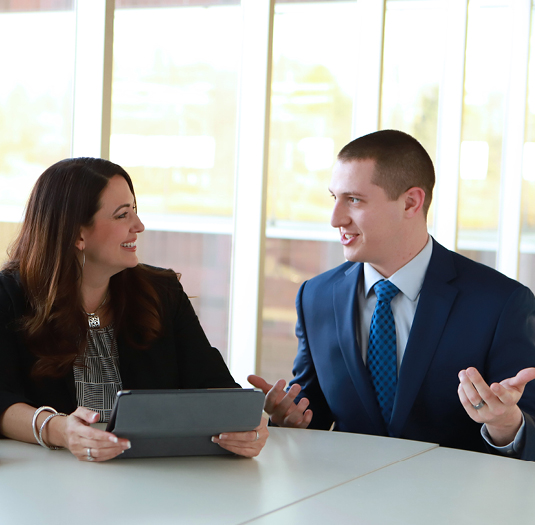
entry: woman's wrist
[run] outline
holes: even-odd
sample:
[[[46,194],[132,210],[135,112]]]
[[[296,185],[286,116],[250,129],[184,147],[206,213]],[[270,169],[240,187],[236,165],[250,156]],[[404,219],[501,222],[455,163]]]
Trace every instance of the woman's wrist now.
[[[55,417],[53,417],[47,422],[42,431],[42,439],[49,447],[66,447],[65,428],[67,416],[62,414]],[[44,418],[41,424],[42,425],[46,418]],[[50,414],[46,415],[50,417]]]

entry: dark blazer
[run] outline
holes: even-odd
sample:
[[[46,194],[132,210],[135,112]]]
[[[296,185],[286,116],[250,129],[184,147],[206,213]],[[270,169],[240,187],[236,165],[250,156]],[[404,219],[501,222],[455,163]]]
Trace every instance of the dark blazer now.
[[[124,389],[157,389],[239,387],[232,378],[218,350],[210,346],[191,304],[176,277],[162,272],[162,276],[155,276],[154,284],[162,302],[164,330],[162,336],[144,351],[130,348],[122,338],[118,336],[119,368]],[[20,332],[16,331],[16,321],[22,317],[26,309],[26,300],[17,276],[0,272],[0,414],[14,403],[23,402],[36,407],[47,405],[66,413],[71,413],[77,406],[73,373],[59,379],[47,379],[36,381],[30,377],[30,370],[36,359],[25,346]]]
[[[437,443],[443,446],[479,451],[489,451],[480,433],[480,425],[468,416],[458,398],[458,372],[471,366],[477,368],[489,384],[514,376],[523,368],[535,366],[535,298],[528,288],[490,268],[448,250],[434,240],[432,257],[425,277],[398,378],[398,388],[389,429],[384,423],[356,336],[356,322],[358,314],[357,285],[363,271],[363,264],[348,262],[303,284],[296,299],[298,317],[296,332],[299,342],[292,383],[300,384],[303,389],[299,397],[308,397],[313,414],[310,428],[327,429],[334,423],[335,430],[378,435],[383,435]],[[522,458],[535,460],[535,381],[528,383],[519,405],[527,422]]]

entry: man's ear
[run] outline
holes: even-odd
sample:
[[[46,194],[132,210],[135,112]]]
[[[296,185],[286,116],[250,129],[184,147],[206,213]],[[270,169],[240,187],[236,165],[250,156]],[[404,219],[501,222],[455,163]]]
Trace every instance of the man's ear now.
[[[419,213],[423,208],[424,203],[425,199],[425,191],[421,188],[417,187],[413,187],[405,192],[405,210],[407,217],[413,217]]]

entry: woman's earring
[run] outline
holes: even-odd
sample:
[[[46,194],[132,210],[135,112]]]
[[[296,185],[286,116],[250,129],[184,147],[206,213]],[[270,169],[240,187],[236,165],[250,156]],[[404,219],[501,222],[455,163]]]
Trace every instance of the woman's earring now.
[[[82,250],[82,254],[83,258],[82,263],[82,271],[85,265],[85,254],[84,250]]]

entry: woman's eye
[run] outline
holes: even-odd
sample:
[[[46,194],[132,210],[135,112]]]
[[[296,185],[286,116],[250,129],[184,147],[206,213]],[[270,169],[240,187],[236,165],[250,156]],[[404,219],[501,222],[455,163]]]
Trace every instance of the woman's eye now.
[[[119,219],[121,219],[126,218],[127,214],[127,212],[124,212],[124,213],[116,217]]]

